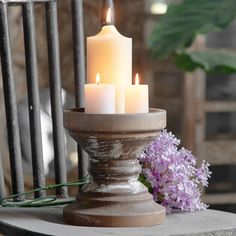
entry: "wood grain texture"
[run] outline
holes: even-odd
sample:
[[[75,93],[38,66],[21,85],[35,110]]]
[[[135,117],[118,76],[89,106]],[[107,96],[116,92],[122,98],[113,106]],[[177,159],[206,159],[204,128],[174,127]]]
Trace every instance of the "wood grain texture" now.
[[[205,112],[236,112],[236,101],[207,101],[205,104]]]
[[[202,196],[202,200],[207,204],[236,204],[236,193],[222,193],[220,194],[205,194]]]
[[[64,124],[69,133],[90,156],[90,162],[88,170],[91,177],[90,182],[83,186],[77,197],[77,202],[64,208],[64,220],[67,224],[100,227],[128,227],[149,226],[163,223],[165,216],[165,208],[159,205],[153,201],[153,196],[148,191],[146,187],[139,182],[138,178],[142,169],[137,158],[142,152],[154,139],[158,137],[161,131],[166,125],[166,114],[165,110],[151,109],[149,113],[141,114],[87,114],[76,109],[64,112]]]
[[[236,163],[236,140],[210,140],[204,142],[199,150],[199,154],[202,158],[207,160],[211,165],[235,165]]]

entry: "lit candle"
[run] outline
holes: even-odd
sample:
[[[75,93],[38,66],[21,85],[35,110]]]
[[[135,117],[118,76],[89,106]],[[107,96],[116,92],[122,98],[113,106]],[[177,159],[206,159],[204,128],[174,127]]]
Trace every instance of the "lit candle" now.
[[[136,74],[135,83],[135,85],[133,85],[126,87],[125,110],[126,113],[148,113],[149,111],[149,92],[148,85],[140,85],[139,82],[139,76],[140,75]]]
[[[100,84],[100,76],[101,75],[97,74],[96,79],[96,83],[92,84],[86,84],[85,87],[85,113],[94,114],[114,114],[115,112],[115,86],[110,84]]]
[[[119,33],[114,25],[112,11],[110,7],[107,13],[106,19],[104,19],[102,30],[96,35],[87,39],[87,74],[89,83],[95,83],[95,76],[98,70],[99,71],[104,83],[110,84],[114,84],[116,87],[116,113],[125,113],[125,87],[132,84],[132,39],[123,36]]]

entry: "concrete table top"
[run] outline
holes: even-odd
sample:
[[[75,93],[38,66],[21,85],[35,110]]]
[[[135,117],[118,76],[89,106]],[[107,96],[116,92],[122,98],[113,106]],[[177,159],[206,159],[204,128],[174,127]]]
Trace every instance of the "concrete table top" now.
[[[64,225],[62,217],[62,207],[52,207],[48,208],[0,208],[0,232],[6,235],[43,235],[74,236],[78,235],[85,236],[100,236],[104,235],[117,236],[150,236],[185,235],[189,235],[204,236],[202,235],[231,236],[236,235],[236,214],[229,213],[218,211],[210,210],[192,213],[175,213],[171,215],[168,215],[164,224],[151,227],[139,228],[104,228],[82,227]]]

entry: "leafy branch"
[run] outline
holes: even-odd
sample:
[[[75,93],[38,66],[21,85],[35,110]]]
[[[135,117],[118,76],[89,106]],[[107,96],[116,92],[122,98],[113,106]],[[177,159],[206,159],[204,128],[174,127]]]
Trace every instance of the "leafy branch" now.
[[[199,67],[200,67],[209,72],[231,73],[235,71],[236,54],[232,52],[222,51],[216,51],[188,52],[186,49],[191,45],[198,34],[204,34],[215,31],[220,31],[226,28],[236,17],[236,0],[184,0],[181,4],[170,5],[167,14],[157,23],[150,40],[150,47],[152,54],[155,58],[162,59],[174,55],[176,63],[179,67],[185,70],[191,71]]]

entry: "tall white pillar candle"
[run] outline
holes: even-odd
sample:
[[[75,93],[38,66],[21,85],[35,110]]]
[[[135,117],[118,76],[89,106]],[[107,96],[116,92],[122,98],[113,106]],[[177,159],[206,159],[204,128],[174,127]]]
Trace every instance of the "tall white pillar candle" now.
[[[123,36],[119,33],[114,25],[105,25],[102,29],[98,34],[87,39],[87,77],[89,83],[94,83],[96,74],[99,71],[104,83],[113,84],[116,86],[116,113],[125,113],[125,87],[132,84],[132,39]],[[111,22],[111,18],[110,11],[108,11],[107,19],[107,23]]]
[[[139,84],[139,77],[137,73],[135,81],[135,85],[127,86],[126,88],[125,107],[125,112],[128,113],[148,113],[149,111],[149,90],[148,85],[143,85]]]
[[[100,78],[99,74],[97,74],[96,79],[96,83],[92,84],[86,84],[85,87],[85,113],[92,114],[114,114],[115,112],[115,86],[111,84],[100,84]]]

